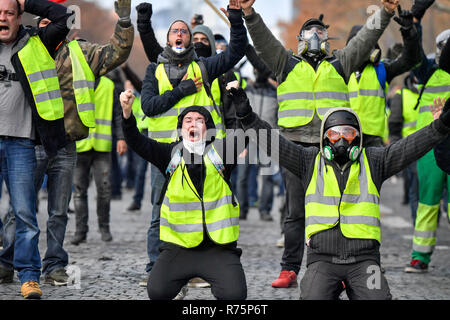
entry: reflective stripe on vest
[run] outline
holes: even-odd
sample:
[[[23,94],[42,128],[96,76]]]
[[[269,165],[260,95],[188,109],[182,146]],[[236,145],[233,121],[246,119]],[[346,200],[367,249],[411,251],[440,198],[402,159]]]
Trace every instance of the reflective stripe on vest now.
[[[217,130],[216,137],[220,139],[225,136],[225,130],[221,116],[214,108],[212,100],[210,99],[203,85],[201,91],[183,98],[174,106],[163,114],[149,118],[149,136],[154,139],[160,142],[174,142],[177,138],[177,129],[178,115],[181,114],[184,109],[194,105],[206,107],[210,112]],[[155,72],[155,76],[158,81],[159,91],[160,95],[169,90],[173,90],[173,87],[170,82],[164,67],[164,64],[159,64]],[[201,77],[201,70],[196,62],[192,62],[188,68],[187,73],[188,75],[187,79],[193,79],[197,77]]]
[[[332,108],[339,107],[350,107],[349,101],[348,88],[345,81],[328,61],[323,61],[318,67],[317,73],[309,63],[301,60],[288,75],[286,79],[277,89],[277,97],[279,105],[278,116],[278,125],[286,128],[290,128],[307,125],[312,119],[316,110],[321,120],[326,112]]]
[[[315,163],[315,169],[305,195],[305,214],[306,238],[309,239],[314,234],[331,228],[335,226],[339,223],[343,235],[349,238],[374,239],[380,242],[380,221],[379,194],[377,189],[372,180],[365,150],[364,150],[358,161],[354,162],[351,167],[347,183],[343,194],[340,193],[338,182],[333,169],[330,165],[325,165],[324,159],[318,153]]]
[[[403,121],[402,136],[403,138],[408,136],[416,131],[417,122],[418,114],[418,109],[414,109],[416,105],[419,94],[410,90],[404,87],[399,93],[402,97],[402,111]]]
[[[96,125],[95,128],[90,128],[88,137],[82,140],[76,141],[77,153],[86,152],[92,149],[98,152],[112,152],[112,126],[113,116],[114,82],[106,77],[102,76],[100,80],[99,84],[95,92],[95,121]]]
[[[356,112],[360,119],[363,133],[365,134],[384,137],[385,133],[386,119],[386,115],[385,111],[386,105],[385,94],[388,89],[388,83],[386,83],[386,91],[384,91],[379,82],[376,71],[373,64],[368,64],[363,71],[358,82],[355,72],[351,75],[348,86],[349,90],[351,108]]]
[[[142,132],[143,129],[148,129],[148,120],[145,116],[144,112],[142,110],[141,105],[141,101],[140,97],[136,96],[133,102],[132,107],[132,112],[136,119],[137,125],[139,132]]]
[[[95,99],[94,95],[95,77],[87,62],[80,46],[77,40],[72,40],[68,45],[72,65],[73,85],[74,93],[78,111],[78,114],[83,124],[87,127],[91,128],[95,127]]]
[[[430,78],[427,82],[419,103],[419,112],[417,126],[417,130],[418,130],[428,125],[433,121],[433,117],[429,106],[433,104],[433,99],[440,97],[446,99],[450,98],[450,74],[445,71],[441,69],[437,69]]]
[[[64,105],[61,95],[59,81],[57,75],[54,59],[51,57],[46,48],[38,36],[31,36],[24,47],[18,52],[18,56],[27,78],[31,91],[33,95],[37,111],[40,117],[45,120],[50,121],[56,120],[64,117]]]
[[[239,233],[239,205],[234,206],[232,191],[211,160],[208,152],[204,159],[206,174],[203,190],[203,196],[201,200],[189,175],[183,157],[170,178],[161,208],[160,227],[160,237],[162,241],[170,242],[188,248],[197,247],[203,240],[203,226],[205,226],[209,236],[215,243],[224,244],[237,241]]]

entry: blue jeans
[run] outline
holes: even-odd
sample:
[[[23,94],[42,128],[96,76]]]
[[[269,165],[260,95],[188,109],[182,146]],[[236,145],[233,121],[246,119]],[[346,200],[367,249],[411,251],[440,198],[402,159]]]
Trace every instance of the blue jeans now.
[[[67,212],[72,190],[73,177],[77,158],[76,147],[75,142],[70,142],[66,147],[59,149],[55,158],[49,159],[42,146],[36,146],[35,150],[36,152],[37,167],[35,173],[35,187],[37,192],[42,184],[45,173],[47,174],[48,210],[49,217],[47,221],[47,248],[43,262],[43,268],[42,272],[46,274],[56,269],[63,268],[68,265],[68,253],[63,249],[63,245],[68,218]]]
[[[145,180],[148,164],[147,160],[143,159],[139,155],[135,154],[136,172],[134,188],[135,188],[135,192],[133,198],[133,202],[140,206],[141,206],[141,203],[144,196],[145,184]]]
[[[4,222],[3,249],[0,253],[0,262],[4,267],[17,270],[19,279],[22,284],[29,281],[34,281],[39,282],[41,271],[41,261],[38,247],[40,230],[39,229],[36,217],[36,192],[34,184],[34,173],[36,166],[35,146],[33,141],[29,139],[19,138],[0,138],[0,161],[1,165],[0,170],[10,194],[10,202],[12,209],[8,213]]]
[[[135,192],[133,198],[133,202],[141,207],[141,203],[144,196],[145,184],[145,179],[148,166],[148,162],[137,154],[134,154],[135,163],[136,167],[136,172],[134,184]],[[147,136],[147,130],[145,130],[141,133]],[[127,152],[131,152],[135,153],[134,152],[130,150]]]
[[[161,206],[157,204],[164,185],[165,179],[164,175],[160,172],[158,168],[151,164],[151,186],[152,188],[151,193],[152,213],[152,217],[149,229],[147,235],[147,249],[150,262],[146,265],[146,272],[149,273],[150,272],[160,253],[159,249],[161,244],[160,235],[160,210]]]

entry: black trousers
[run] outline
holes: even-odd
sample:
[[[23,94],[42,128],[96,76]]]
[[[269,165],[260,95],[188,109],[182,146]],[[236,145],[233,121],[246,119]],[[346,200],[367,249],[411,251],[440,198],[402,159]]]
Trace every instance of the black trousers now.
[[[380,269],[379,265],[376,261],[366,260],[357,263],[349,264],[335,264],[323,261],[317,261],[308,265],[306,272],[301,281],[300,286],[301,292],[300,299],[305,300],[337,300],[343,289],[342,284],[343,280],[346,287],[346,294],[350,300],[391,300],[392,298],[387,281]]]
[[[171,300],[178,294],[182,287],[186,285],[191,278],[200,277],[211,284],[211,292],[218,300],[244,300],[247,296],[247,286],[244,271],[240,259],[243,250],[232,245],[223,246],[210,243],[202,244],[198,247],[189,249],[180,247],[167,243],[163,243],[160,248],[160,253],[150,273],[147,287],[148,295],[151,300]]]

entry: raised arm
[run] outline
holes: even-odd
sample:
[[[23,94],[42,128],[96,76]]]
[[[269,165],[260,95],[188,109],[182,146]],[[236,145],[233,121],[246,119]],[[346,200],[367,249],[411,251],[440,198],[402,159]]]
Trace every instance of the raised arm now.
[[[144,159],[150,162],[164,172],[170,161],[171,157],[171,144],[164,143],[160,143],[139,133],[136,124],[136,120],[132,112],[132,105],[134,100],[134,96],[130,89],[120,94],[120,101],[122,108],[122,127],[127,145],[140,156]]]
[[[450,99],[446,104],[442,112],[439,117],[429,125],[385,148],[367,148],[368,156],[370,157],[369,153],[382,159],[382,165],[379,171],[381,174],[381,182],[404,169],[411,163],[419,159],[447,137],[450,132]],[[440,113],[439,112],[435,112],[432,107],[432,111],[435,115]]]
[[[116,68],[127,60],[131,51],[134,39],[134,28],[131,22],[130,18],[131,4],[130,0],[118,0],[115,5],[116,11],[119,17],[114,33],[106,45],[93,44],[82,42],[79,43],[85,53],[88,63],[96,78],[106,74]]]
[[[242,0],[241,4],[244,14],[244,19],[258,56],[262,59],[276,76],[278,82],[280,83],[284,81],[284,73],[287,62],[292,53],[284,48],[281,42],[276,38],[265,24],[261,17],[252,7],[255,0]]]
[[[394,61],[385,63],[386,69],[386,81],[389,83],[396,77],[412,69],[421,63],[421,48],[419,36],[413,22],[413,16],[411,12],[406,10],[401,10],[399,5],[399,17],[395,17],[394,20],[401,25],[400,31],[403,39],[404,45],[402,53]]]
[[[398,0],[382,0],[384,7],[381,8],[368,18],[366,23],[360,31],[350,41],[344,49],[335,50],[334,54],[339,60],[342,65],[346,77],[348,80],[353,72],[357,71],[368,58],[371,51],[376,45],[393,16],[398,5]]]
[[[236,113],[237,117],[241,122],[246,133],[269,157],[283,167],[287,169],[300,178],[305,177],[309,167],[313,162],[318,150],[317,148],[305,148],[288,140],[283,137],[266,122],[262,120],[253,112],[243,89],[233,89],[231,91],[236,107]]]
[[[138,5],[136,9],[138,13],[137,22],[137,28],[147,57],[150,62],[156,63],[159,55],[164,49],[160,45],[157,40],[153,29],[151,24],[152,10],[152,4],[144,2]]]
[[[208,75],[208,79],[210,83],[224,73],[231,69],[244,57],[248,41],[247,32],[242,17],[242,12],[237,0],[230,0],[230,3],[226,12],[231,25],[230,32],[230,43],[228,49],[217,55],[206,58],[199,58],[204,62]]]

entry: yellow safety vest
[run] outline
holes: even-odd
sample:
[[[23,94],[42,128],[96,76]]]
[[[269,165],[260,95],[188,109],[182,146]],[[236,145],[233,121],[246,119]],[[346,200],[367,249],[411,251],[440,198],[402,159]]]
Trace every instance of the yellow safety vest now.
[[[430,124],[433,120],[433,116],[429,106],[433,104],[433,99],[440,97],[446,99],[450,98],[450,74],[445,71],[441,69],[437,69],[426,83],[424,90],[420,99],[418,108],[419,112],[417,123],[417,131],[424,127]]]
[[[208,95],[204,86],[203,86],[201,91],[183,98],[174,106],[163,114],[149,118],[149,136],[157,141],[169,143],[176,141],[177,137],[177,130],[178,116],[187,108],[194,105],[197,106],[203,106],[210,112],[217,130],[216,138],[220,139],[225,136],[224,126],[222,120],[222,116],[215,109],[212,101]],[[155,76],[158,81],[160,95],[169,90],[173,90],[173,87],[168,77],[163,64],[159,64],[156,69]],[[188,76],[187,79],[193,79],[197,77],[201,77],[201,70],[196,62],[192,62],[188,68],[187,72]]]
[[[204,232],[204,225],[210,238],[218,244],[225,244],[237,241],[239,233],[239,205],[234,201],[231,189],[214,163],[222,161],[213,147],[203,158],[206,168],[206,175],[203,190],[203,197],[200,198],[187,170],[183,157],[178,152],[169,166],[173,165],[177,167],[170,178],[161,208],[160,225],[160,240],[172,243],[188,248],[197,247],[203,240]]]
[[[380,222],[379,193],[373,182],[365,151],[364,149],[359,161],[356,161],[352,164],[346,186],[343,194],[341,194],[336,176],[331,165],[326,165],[324,160],[320,153],[316,157],[314,173],[306,191],[305,198],[305,230],[307,239],[317,233],[331,228],[335,226],[339,223],[341,230],[344,236],[349,238],[370,239],[374,239],[380,242]]]
[[[320,119],[322,119],[326,112],[332,108],[339,107],[350,107],[348,92],[348,87],[341,75],[336,70],[331,63],[325,60],[321,62],[316,71],[308,62],[301,60],[288,75],[285,81],[278,86],[277,91],[277,97],[279,105],[278,116],[278,125],[285,128],[290,128],[302,126],[307,124],[312,120],[316,109]]]
[[[145,115],[141,107],[141,101],[140,97],[136,96],[133,102],[132,107],[132,112],[136,119],[137,125],[139,132],[142,132],[143,129],[148,129],[148,118],[145,118]]]
[[[415,132],[416,130],[418,114],[418,109],[414,109],[417,103],[418,98],[419,94],[410,90],[411,89],[404,88],[395,92],[400,95],[401,95],[402,99],[402,114],[403,118],[402,137],[404,138]]]
[[[95,91],[95,116],[96,128],[89,128],[89,136],[82,140],[76,141],[77,152],[79,153],[88,151],[92,149],[98,152],[112,152],[112,129],[113,113],[114,91],[114,82],[106,77],[102,76],[100,80],[99,84]]]
[[[372,64],[368,64],[363,71],[359,80],[359,82],[356,77],[356,72],[352,74],[348,84],[351,108],[355,111],[360,119],[363,133],[368,135],[372,135],[381,137],[385,137],[385,129],[387,117],[385,112],[386,106],[386,98],[388,90],[388,83],[385,84],[385,91],[380,85],[375,68]]]
[[[64,117],[64,106],[62,98],[54,60],[50,55],[39,37],[36,35],[30,37],[24,47],[18,52],[18,56],[27,78],[34,100],[38,114],[43,119],[49,121],[53,121]]]
[[[95,77],[87,61],[77,40],[73,40],[67,44],[72,65],[73,85],[75,99],[76,101],[78,114],[83,124],[87,127],[91,128],[95,127],[95,98],[94,93],[95,81]]]

